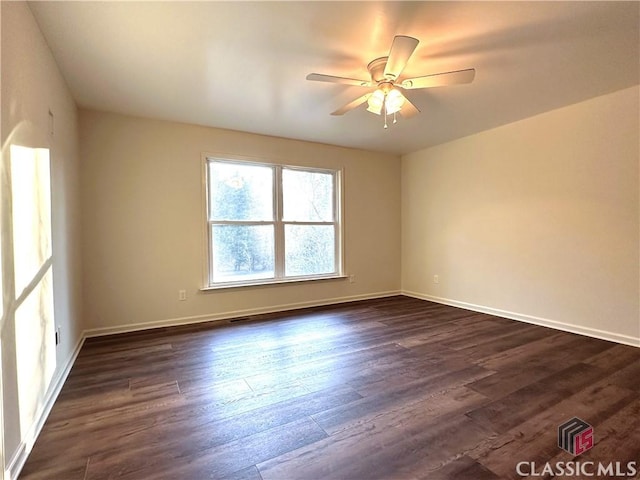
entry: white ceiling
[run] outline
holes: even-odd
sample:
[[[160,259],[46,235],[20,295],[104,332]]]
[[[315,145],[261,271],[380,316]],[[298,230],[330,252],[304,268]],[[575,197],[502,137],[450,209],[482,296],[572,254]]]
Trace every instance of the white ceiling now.
[[[30,2],[30,6],[80,107],[400,154],[417,150],[640,83],[640,2],[166,2]],[[307,81],[304,77],[311,72],[368,79],[366,65],[374,58],[386,55],[396,34],[414,36],[421,41],[403,73],[404,78],[475,67],[477,76],[472,84],[407,91],[407,96],[423,113],[383,130],[381,117],[365,111],[365,105],[338,118],[329,113],[367,91],[359,87]]]

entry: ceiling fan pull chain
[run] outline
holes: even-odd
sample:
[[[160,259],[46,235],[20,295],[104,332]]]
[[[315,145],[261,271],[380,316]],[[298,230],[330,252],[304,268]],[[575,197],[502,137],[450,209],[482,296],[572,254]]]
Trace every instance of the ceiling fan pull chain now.
[[[394,110],[393,117],[393,124],[396,124],[397,122],[396,113]]]
[[[386,98],[386,94],[385,96],[383,105],[384,127],[386,129],[388,128],[387,121],[387,115]]]

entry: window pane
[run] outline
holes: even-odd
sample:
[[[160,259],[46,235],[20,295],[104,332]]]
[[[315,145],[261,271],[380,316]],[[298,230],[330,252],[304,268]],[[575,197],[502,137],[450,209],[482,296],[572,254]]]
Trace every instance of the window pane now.
[[[273,221],[273,169],[268,166],[244,165],[221,162],[209,162],[210,220],[263,221]]]
[[[213,249],[212,255],[213,261],[213,282],[219,282],[238,281],[269,278],[274,278],[274,225],[212,225]]]
[[[333,225],[285,225],[285,276],[296,276],[335,273],[335,231]]]
[[[334,175],[327,173],[283,169],[282,173],[283,193],[283,216],[285,221],[333,222],[333,212],[334,188],[333,183]]]

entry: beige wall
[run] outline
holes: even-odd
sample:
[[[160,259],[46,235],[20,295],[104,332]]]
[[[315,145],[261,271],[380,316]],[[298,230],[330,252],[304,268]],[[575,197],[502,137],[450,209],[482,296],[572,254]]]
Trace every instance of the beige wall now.
[[[513,317],[640,345],[639,268],[639,87],[633,87],[478,134],[404,156],[402,162],[402,289],[414,295],[478,309],[506,314]],[[439,275],[439,283],[434,283],[433,275]]]
[[[274,310],[288,306],[312,304],[379,295],[400,290],[400,161],[395,156],[210,128],[81,110],[80,121],[82,165],[84,298],[87,328],[107,332],[151,322],[171,322],[223,317],[241,312]],[[342,279],[202,292],[204,255],[203,202],[201,189],[203,152],[239,155],[288,164],[344,168],[346,244],[346,272],[357,276],[354,284]],[[187,289],[187,301],[178,301],[179,289]]]
[[[62,341],[56,349],[56,369],[51,384],[45,384],[32,394],[41,407],[72,358],[81,335],[81,282],[79,216],[79,174],[76,106],[28,7],[25,2],[0,2],[2,26],[2,66],[2,197],[3,239],[7,239],[7,227],[11,224],[9,204],[7,166],[11,160],[9,148],[13,145],[35,148],[46,148],[50,149],[51,169],[54,316],[56,324],[62,328]],[[17,379],[15,332],[13,309],[17,308],[16,293],[13,283],[12,258],[10,242],[3,242],[2,268],[3,281],[2,375],[3,387],[5,459],[7,463],[20,456],[21,449],[31,442],[28,429],[20,429],[20,405],[18,401],[17,383],[28,379]],[[49,135],[49,109],[54,115],[54,136]],[[29,347],[34,351],[40,349],[38,345]]]

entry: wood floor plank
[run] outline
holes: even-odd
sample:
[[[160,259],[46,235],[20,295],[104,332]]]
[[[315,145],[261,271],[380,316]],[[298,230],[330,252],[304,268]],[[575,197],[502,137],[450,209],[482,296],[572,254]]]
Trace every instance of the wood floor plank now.
[[[56,462],[52,459],[46,462],[33,461],[26,464],[21,473],[21,478],[29,478],[35,480],[85,480],[86,471],[88,466],[88,457],[73,457],[65,459],[65,462]]]
[[[461,349],[460,352],[465,354],[466,356],[474,361],[479,361],[517,347],[530,342],[540,340],[549,336],[550,332],[546,329],[531,325],[528,325],[520,330],[515,331],[510,328],[506,328],[503,335],[482,343],[472,344],[467,347]]]
[[[500,477],[470,457],[465,455],[440,465],[434,469],[430,469],[422,474],[419,478],[426,480],[446,480],[450,479],[461,480],[498,480]]]
[[[476,346],[486,343],[492,342],[501,337],[510,333],[521,332],[526,331],[530,326],[519,322],[513,322],[509,329],[505,328],[504,322],[488,319],[486,315],[482,315],[482,321],[474,329],[459,329],[457,333],[442,341],[442,344],[455,350],[459,350]]]
[[[629,347],[407,297],[400,296],[220,321],[172,327],[87,339],[19,478],[28,480],[167,479],[281,480],[442,479],[491,480],[514,477],[514,459],[542,462],[569,458],[555,443],[556,425],[576,415],[592,423],[596,432],[596,446],[584,455],[584,459],[631,459],[638,456],[640,421],[640,349]]]
[[[563,332],[556,332],[548,336],[536,341],[524,343],[516,347],[489,357],[478,362],[482,366],[492,370],[498,370],[506,369],[518,364],[531,366],[542,365],[548,366],[561,362],[570,361],[572,364],[601,352],[611,347],[611,343],[596,339],[581,337]],[[577,360],[573,358],[576,353],[574,349],[580,349],[581,358]]]
[[[125,390],[117,390],[97,395],[88,395],[84,397],[66,400],[62,401],[49,417],[54,421],[63,421],[94,414],[97,410],[109,412],[114,415],[137,408],[145,408],[145,404],[152,403],[156,401],[165,401],[179,394],[179,390],[176,380],[157,384],[138,386],[132,389],[128,386]]]
[[[488,432],[461,415],[454,414],[463,403],[451,406],[451,414],[447,415],[444,410],[435,409],[420,415],[416,409],[412,412],[391,412],[372,421],[363,422],[320,441],[258,465],[259,470],[264,480],[288,478],[292,479],[319,478],[345,479],[358,478],[376,479],[391,478],[419,478],[429,464],[439,464],[452,455],[456,449],[468,447],[487,437]],[[442,406],[451,405],[450,398],[442,397]]]
[[[123,462],[117,460],[89,462],[86,480],[101,480],[116,478],[131,480],[143,478],[152,478],[157,480],[183,478],[203,479],[208,478],[226,478],[261,462],[281,455],[307,444],[326,438],[326,434],[311,420],[307,418],[247,436],[235,441],[223,444],[211,449],[185,454],[153,455],[138,455]]]
[[[546,347],[547,342],[534,341],[532,350],[535,354],[525,353],[522,346],[514,348],[514,358],[522,360],[517,363],[508,357],[510,350],[507,350],[483,360],[478,363],[488,368],[497,370],[495,374],[479,380],[470,385],[475,390],[495,399],[499,398],[559,371],[576,364],[585,359],[611,348],[611,344],[600,340],[569,337],[563,335],[549,338],[550,347]]]
[[[329,358],[321,358],[315,362],[286,364],[271,372],[260,372],[247,378],[247,382],[262,384],[277,384],[289,381],[297,381],[306,385],[316,384],[319,378],[332,378],[342,385],[364,374],[368,375],[407,368],[416,363],[415,357],[404,348],[394,343],[389,343],[366,349],[361,349],[355,352],[350,351],[344,354],[337,354]]]
[[[104,470],[107,465],[134,465],[139,457],[144,456],[149,444],[154,445],[153,449],[155,456],[170,458],[185,458],[204,454],[213,449],[286,425],[291,425],[300,420],[307,419],[309,415],[340,405],[346,405],[362,397],[349,388],[338,391],[330,391],[318,392],[274,405],[269,405],[241,414],[217,420],[209,421],[202,419],[198,422],[180,422],[173,418],[142,431],[137,432],[119,440],[117,451],[109,450],[92,455],[90,460]]]
[[[615,344],[611,344],[611,347],[601,352],[583,360],[584,363],[595,365],[602,369],[606,370],[612,373],[638,360],[638,348],[626,345]]]
[[[382,418],[390,425],[394,425],[411,423],[417,417],[430,419],[462,408],[466,409],[486,403],[486,398],[464,387],[458,386],[448,388],[418,389],[416,385],[407,385],[405,389],[396,391],[386,395],[377,395],[363,398],[348,405],[343,405],[311,416],[315,422],[331,435],[363,426],[370,422],[380,422]]]
[[[631,389],[640,392],[640,359],[630,363],[611,375],[610,381],[622,387]]]
[[[602,370],[590,365],[582,364],[577,364],[520,389],[500,399],[467,413],[468,416],[480,424],[502,433],[525,421],[529,418],[555,405],[573,392],[578,391],[590,384],[599,380],[607,375]]]

